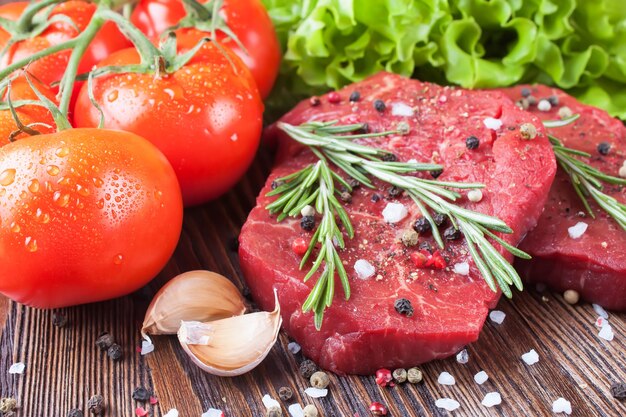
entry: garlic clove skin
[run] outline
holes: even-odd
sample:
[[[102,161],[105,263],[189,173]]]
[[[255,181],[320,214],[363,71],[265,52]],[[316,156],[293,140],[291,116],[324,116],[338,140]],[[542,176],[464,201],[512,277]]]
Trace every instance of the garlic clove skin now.
[[[280,307],[276,296],[275,309],[271,312],[260,312],[243,315],[206,323],[182,321],[178,334],[179,340],[183,348],[195,364],[208,373],[219,376],[236,376],[246,373],[254,368],[267,356],[277,339],[282,321],[280,314]]]
[[[241,315],[245,312],[244,299],[235,285],[225,277],[211,271],[195,270],[178,275],[161,288],[155,296],[147,310],[142,327],[142,335],[159,335],[176,334],[180,326],[181,321],[195,321],[206,322]]]

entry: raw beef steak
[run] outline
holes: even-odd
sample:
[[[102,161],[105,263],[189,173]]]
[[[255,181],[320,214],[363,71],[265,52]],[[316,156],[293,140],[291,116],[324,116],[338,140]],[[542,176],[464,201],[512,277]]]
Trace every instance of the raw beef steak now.
[[[405,247],[399,239],[421,214],[408,196],[393,196],[388,186],[376,181],[377,190],[358,187],[346,207],[356,231],[355,237],[340,254],[350,278],[352,293],[350,300],[345,300],[337,277],[334,304],[326,310],[321,331],[315,329],[312,313],[302,313],[301,307],[313,284],[314,278],[303,284],[304,271],[297,269],[301,258],[291,250],[292,241],[300,237],[311,238],[312,233],[302,230],[299,219],[287,219],[279,224],[264,208],[273,199],[266,196],[276,178],[292,173],[314,160],[311,153],[298,146],[275,128],[268,128],[267,135],[276,135],[281,148],[276,165],[241,231],[240,240],[240,263],[253,296],[263,308],[274,308],[273,288],[277,289],[283,314],[285,330],[302,346],[304,353],[326,369],[340,373],[369,374],[381,367],[411,366],[453,354],[478,337],[489,308],[497,303],[499,296],[488,288],[468,255],[464,239],[450,240],[442,252],[448,266],[444,269],[418,269],[409,258],[419,247]],[[337,92],[340,98],[323,96],[320,103],[305,100],[281,120],[296,125],[313,119],[323,121],[340,120],[340,124],[367,123],[371,131],[395,130],[402,121],[410,126],[409,134],[360,140],[365,144],[389,150],[400,159],[439,163],[445,166],[441,180],[485,183],[484,198],[478,203],[471,203],[464,197],[458,201],[462,206],[500,217],[516,232],[505,239],[516,245],[535,224],[541,212],[556,169],[554,157],[540,122],[536,117],[519,109],[501,93],[470,91],[438,86],[386,73],[382,73]],[[381,213],[390,202],[403,203],[410,214],[398,224],[387,224]],[[365,260],[375,267],[375,273],[370,278],[360,279],[353,268],[357,260]],[[414,313],[409,317],[394,310],[394,302],[401,297],[410,300]],[[522,140],[519,126],[531,122],[540,134],[533,140]],[[437,247],[430,234],[421,234],[419,244]],[[481,144],[471,151],[465,140],[471,136],[478,138]],[[355,91],[361,95],[357,101],[348,101]]]
[[[516,266],[521,275],[529,282],[542,282],[559,291],[571,289],[578,291],[584,299],[611,309],[626,310],[626,232],[593,201],[591,205],[596,218],[588,216],[582,203],[572,187],[568,175],[559,169],[549,195],[544,212],[539,219],[537,228],[529,233],[519,247],[533,256],[532,260],[516,260]],[[581,104],[572,97],[559,90],[544,86],[520,86],[503,91],[514,100],[521,100],[523,88],[525,94],[531,93],[537,100],[551,97],[554,104],[549,111],[539,111],[535,105],[528,109],[544,120],[559,120],[559,111],[566,106],[574,113],[580,114],[580,118],[571,125],[548,129],[549,133],[558,138],[568,147],[587,152],[593,156],[584,160],[605,173],[616,176],[626,157],[626,129],[621,121],[613,118],[602,110]],[[608,184],[603,191],[622,203],[626,203],[626,188]],[[571,238],[567,230],[580,222],[585,223],[588,227],[580,238]]]

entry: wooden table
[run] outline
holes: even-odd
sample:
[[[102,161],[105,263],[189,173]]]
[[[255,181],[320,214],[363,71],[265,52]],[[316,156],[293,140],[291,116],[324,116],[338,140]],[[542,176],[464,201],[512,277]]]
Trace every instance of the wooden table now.
[[[288,386],[295,392],[292,402],[317,404],[321,417],[369,416],[369,402],[378,401],[388,405],[390,416],[551,416],[552,402],[561,396],[572,402],[573,416],[626,416],[626,403],[613,399],[608,389],[613,382],[626,382],[626,314],[611,314],[610,321],[616,334],[612,343],[599,339],[594,325],[597,315],[589,305],[569,306],[557,295],[529,290],[515,296],[513,302],[502,300],[498,308],[508,314],[502,325],[487,323],[479,341],[468,347],[470,361],[463,366],[453,358],[424,365],[425,382],[418,385],[405,384],[391,388],[379,388],[372,377],[332,377],[328,398],[313,401],[302,392],[308,385],[296,368],[302,358],[287,351],[288,338],[283,334],[265,361],[251,373],[237,378],[219,378],[204,373],[192,364],[179,346],[175,337],[156,337],[156,351],[144,357],[135,350],[140,344],[139,328],[147,305],[158,288],[178,273],[195,269],[209,269],[230,277],[243,289],[242,281],[234,242],[270,166],[269,154],[262,151],[247,175],[236,188],[219,200],[204,206],[187,210],[180,242],[173,258],[160,275],[147,286],[132,295],[111,301],[60,310],[70,321],[66,328],[58,328],[52,325],[52,312],[32,309],[4,300],[0,301],[1,354],[0,363],[0,396],[17,398],[20,417],[65,417],[70,409],[78,407],[87,413],[86,401],[94,394],[103,394],[107,407],[106,416],[135,417],[134,387],[143,386],[153,391],[160,403],[149,407],[150,416],[161,416],[174,407],[182,417],[198,417],[210,407],[222,409],[227,417],[264,417],[265,408],[260,400],[265,393],[277,398],[279,387]],[[125,349],[123,361],[113,362],[93,344],[102,331],[109,331]],[[437,409],[435,400],[442,397],[455,398],[462,406],[452,413]],[[480,404],[485,393],[499,391],[503,399],[502,405],[489,409]],[[540,362],[530,367],[520,360],[520,355],[534,348],[540,355]],[[448,371],[457,378],[454,386],[439,386],[437,378],[441,371]],[[26,369],[23,375],[10,375],[7,371],[13,362],[25,362]],[[490,380],[479,386],[473,380],[473,375],[480,370],[487,371]]]

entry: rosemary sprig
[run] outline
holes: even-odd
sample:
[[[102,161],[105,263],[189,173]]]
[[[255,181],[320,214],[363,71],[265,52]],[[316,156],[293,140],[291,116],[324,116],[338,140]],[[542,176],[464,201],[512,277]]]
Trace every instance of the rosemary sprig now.
[[[569,177],[573,188],[591,217],[596,218],[589,204],[590,197],[610,216],[626,231],[626,206],[603,192],[603,183],[618,185],[626,185],[626,179],[608,175],[575,157],[591,157],[589,153],[566,147],[556,136],[548,135],[554,151],[558,164]],[[564,126],[578,119],[579,114],[563,120],[544,121],[544,125],[549,128]]]
[[[314,311],[316,328],[321,328],[325,308],[331,305],[334,295],[334,272],[339,275],[346,300],[350,298],[350,287],[346,271],[341,261],[338,249],[345,249],[345,243],[341,229],[335,219],[339,219],[349,239],[354,237],[354,230],[348,215],[336,197],[340,193],[335,185],[339,184],[349,191],[353,189],[345,179],[330,169],[330,163],[366,187],[375,188],[369,177],[376,178],[405,191],[415,203],[430,224],[437,244],[442,248],[445,244],[430,212],[440,213],[447,216],[455,227],[463,231],[471,256],[490,288],[495,292],[498,286],[506,296],[512,296],[509,286],[514,284],[519,290],[523,288],[521,280],[515,270],[489,241],[490,237],[516,256],[528,259],[528,255],[499,238],[493,232],[512,233],[511,229],[500,219],[463,208],[453,203],[462,195],[449,188],[462,189],[484,188],[483,184],[434,181],[406,175],[413,172],[440,170],[442,166],[433,164],[386,161],[381,158],[390,152],[353,142],[354,139],[382,136],[400,132],[394,131],[358,134],[354,133],[364,128],[364,124],[337,125],[337,122],[311,122],[296,126],[280,122],[277,126],[293,139],[309,148],[319,160],[294,173],[277,180],[277,187],[267,195],[280,197],[265,207],[281,221],[288,216],[296,217],[306,205],[314,204],[316,211],[322,215],[322,219],[300,264],[300,270],[304,267],[317,245],[321,245],[319,252],[304,280],[308,281],[325,262],[324,268],[303,306],[303,311]]]

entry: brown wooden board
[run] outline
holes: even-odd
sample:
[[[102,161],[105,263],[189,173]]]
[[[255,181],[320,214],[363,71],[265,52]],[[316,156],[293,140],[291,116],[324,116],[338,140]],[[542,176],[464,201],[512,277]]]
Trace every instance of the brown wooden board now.
[[[462,366],[453,358],[423,365],[425,383],[383,388],[376,385],[373,377],[332,377],[329,396],[314,401],[303,393],[308,383],[298,374],[298,364],[302,358],[287,351],[288,338],[283,334],[265,361],[254,371],[237,378],[221,378],[208,375],[192,364],[179,346],[175,337],[155,337],[156,352],[143,357],[135,350],[140,344],[139,328],[146,307],[154,293],[169,279],[181,272],[196,269],[209,269],[229,277],[243,290],[235,243],[239,231],[269,170],[271,159],[268,152],[261,151],[252,168],[236,188],[217,201],[186,211],[183,232],[175,255],[161,274],[146,287],[132,295],[111,301],[60,310],[70,321],[66,328],[52,326],[52,312],[32,309],[0,299],[0,396],[17,398],[20,408],[16,415],[26,417],[65,417],[70,409],[79,407],[88,415],[86,404],[89,396],[103,394],[107,407],[106,416],[134,417],[136,404],[132,399],[132,390],[140,385],[152,390],[159,401],[158,406],[149,406],[150,416],[162,416],[171,408],[176,408],[182,417],[198,417],[210,407],[222,409],[227,417],[264,416],[265,412],[261,399],[265,393],[277,399],[279,387],[288,386],[295,392],[292,402],[317,404],[321,416],[369,416],[368,406],[374,400],[388,405],[390,416],[552,416],[552,402],[561,396],[571,401],[574,416],[626,416],[626,404],[611,397],[609,389],[612,383],[626,380],[626,314],[611,314],[610,321],[616,337],[610,342],[598,339],[595,323],[597,315],[589,305],[570,306],[558,295],[528,289],[522,294],[516,294],[513,301],[503,300],[497,307],[508,314],[502,325],[487,323],[479,341],[468,347],[470,361]],[[113,362],[93,344],[102,331],[110,331],[125,350],[123,361]],[[455,398],[462,406],[452,413],[437,409],[435,400],[442,397]],[[491,391],[501,392],[503,404],[490,409],[480,405],[484,395]],[[520,360],[520,355],[534,348],[540,355],[540,362],[530,367]],[[448,371],[457,379],[454,386],[439,386],[437,378],[441,371]],[[8,367],[19,360],[27,365],[23,375],[8,375]],[[473,375],[480,370],[487,371],[490,380],[479,386],[473,380]]]

